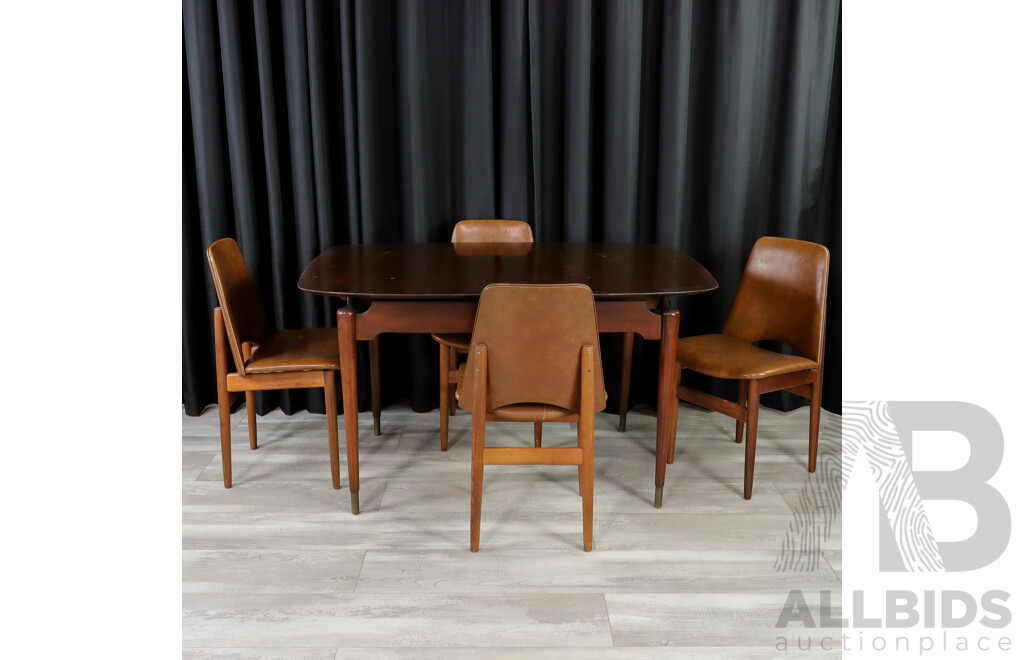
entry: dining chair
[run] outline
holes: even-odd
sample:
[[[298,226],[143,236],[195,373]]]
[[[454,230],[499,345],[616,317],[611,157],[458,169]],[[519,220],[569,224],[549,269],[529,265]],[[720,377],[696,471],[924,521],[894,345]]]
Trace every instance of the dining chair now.
[[[462,333],[433,333],[432,338],[439,343],[440,403],[440,430],[442,452],[448,449],[448,437],[449,417],[455,414],[456,404],[454,393],[458,383],[458,356],[468,354],[470,335]],[[469,244],[532,243],[534,239],[530,225],[526,222],[514,220],[464,220],[457,223],[453,231],[451,242],[458,247]],[[628,409],[634,340],[634,334],[626,331],[623,335],[622,376],[620,391],[619,430],[624,433]],[[535,447],[542,447],[542,425],[539,421],[534,428]],[[658,299],[653,299],[648,302],[649,307],[654,308]],[[377,382],[371,373],[371,383]]]
[[[471,340],[471,349],[456,394],[459,406],[472,414],[471,505],[470,548],[478,552],[481,526],[483,471],[484,465],[576,465],[583,508],[583,548],[590,552],[593,542],[594,415],[605,408],[606,402],[593,292],[583,284],[538,285],[490,284],[481,293]],[[485,442],[486,421],[557,422],[577,422],[577,447],[486,447]]]
[[[258,292],[237,243],[232,238],[223,238],[209,246],[207,254],[219,305],[214,311],[216,374],[223,472],[225,489],[232,487],[230,406],[241,392],[245,395],[248,422],[250,449],[258,448],[254,391],[296,388],[324,388],[332,481],[334,489],[340,489],[339,455],[337,413],[337,373],[340,367],[338,338],[336,328],[320,328],[273,331]],[[229,373],[229,354],[236,370]]]
[[[448,437],[449,417],[455,414],[455,392],[458,381],[458,355],[468,354],[471,335],[462,333],[433,333],[432,338],[439,343],[440,403],[440,440],[442,452],[448,449]],[[487,243],[533,243],[532,229],[528,223],[515,220],[462,220],[454,226],[451,242],[457,246],[472,243],[480,244]],[[534,427],[534,439],[536,447],[540,447],[542,442],[542,422],[537,422]]]
[[[681,384],[677,385],[677,398],[737,419],[735,442],[741,443],[746,422],[746,441],[743,498],[751,499],[760,395],[784,389],[810,399],[810,417],[808,471],[815,472],[821,401],[829,252],[823,245],[779,237],[763,237],[756,242],[751,252],[730,310],[721,333],[688,337],[677,341],[677,371],[688,369],[714,378],[738,380],[738,397],[735,403]],[[753,345],[762,340],[782,341],[794,350],[793,356]],[[675,454],[675,432],[670,435],[669,457]]]

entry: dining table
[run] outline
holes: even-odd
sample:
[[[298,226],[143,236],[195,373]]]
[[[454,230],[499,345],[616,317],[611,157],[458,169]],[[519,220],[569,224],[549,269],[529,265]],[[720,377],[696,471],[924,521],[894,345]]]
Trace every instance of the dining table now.
[[[676,349],[679,325],[679,310],[665,306],[667,297],[695,295],[717,289],[717,282],[700,263],[672,247],[651,244],[587,242],[531,243],[411,243],[344,245],[328,248],[309,262],[298,280],[299,290],[345,300],[336,313],[340,358],[340,371],[350,496],[353,515],[359,513],[359,443],[357,377],[357,341],[374,341],[383,333],[472,333],[478,297],[485,286],[494,283],[554,284],[583,283],[593,290],[599,333],[635,333],[648,340],[659,340],[654,507],[661,508],[670,437],[675,436],[678,407],[676,396]]]

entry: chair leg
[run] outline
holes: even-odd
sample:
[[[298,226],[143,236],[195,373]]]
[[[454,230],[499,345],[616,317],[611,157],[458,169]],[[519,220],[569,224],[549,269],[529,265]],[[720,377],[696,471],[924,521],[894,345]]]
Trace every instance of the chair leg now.
[[[440,377],[439,382],[440,402],[439,400],[440,423],[440,445],[442,451],[447,451],[448,447],[449,386],[448,378],[450,361],[449,348],[443,344],[439,344],[439,371]]]
[[[758,419],[760,389],[760,383],[756,379],[748,382],[747,393],[747,419],[744,482],[744,499],[751,500],[756,444],[756,438]]]
[[[231,399],[227,389],[227,338],[225,324],[221,310],[217,307],[214,312],[216,377],[220,434],[222,459],[223,479],[225,488],[232,488],[231,453],[231,436],[230,411]]]
[[[255,405],[255,391],[247,391],[244,393],[246,405],[250,450],[257,450],[257,431]],[[252,344],[249,342],[243,342],[241,348],[243,361],[248,362],[252,354]]]
[[[330,463],[333,489],[341,489],[340,474],[339,441],[338,434],[337,405],[336,372],[332,371],[324,371],[324,391],[329,445]]]
[[[816,466],[822,392],[822,376],[820,366],[817,378],[811,386],[810,421],[808,471],[814,473]]]
[[[534,422],[534,445],[536,449],[542,447],[542,422]]]
[[[486,408],[487,354],[486,346],[477,346],[470,349],[478,351],[477,362],[479,372],[475,381],[474,398],[474,409],[472,413],[471,489],[471,551],[476,553],[479,549],[479,542],[481,527],[482,501],[482,488],[485,444]]]
[[[738,392],[737,401],[738,405],[745,407],[747,403],[747,393],[749,381],[739,380],[738,383]],[[741,420],[736,420],[736,430],[735,443],[742,443],[742,436],[744,428],[744,422]]]
[[[593,545],[594,495],[594,454],[593,421],[586,423],[581,422],[578,426],[578,442],[583,451],[583,460],[580,470],[580,492],[583,508],[583,522],[584,550],[588,552],[592,550]]]
[[[483,438],[485,422],[482,415],[474,415],[473,422],[473,443],[471,465],[471,551],[476,553],[479,549],[479,544],[481,527],[482,507],[483,454],[484,446]]]
[[[626,418],[629,407],[629,400],[630,384],[634,338],[634,334],[630,332],[623,333],[622,377],[620,391],[619,432],[624,432],[626,425]]]
[[[245,397],[246,405],[250,447],[251,451],[257,449],[257,430],[255,404],[255,392],[251,391],[245,391]]]
[[[380,423],[381,414],[380,391],[380,347],[379,336],[369,340],[370,350],[370,373],[371,395],[371,405],[374,423],[374,436],[381,436]]]
[[[225,488],[232,488],[231,452],[230,400],[227,392],[226,387],[221,388],[219,385],[218,390],[218,405],[222,459],[223,479]]]
[[[582,347],[581,372],[581,404],[577,427],[578,445],[582,450],[582,459],[580,469],[580,486],[583,509],[583,521],[584,551],[591,552],[593,545],[593,500],[594,478],[594,377],[593,370],[594,366],[593,347],[588,345]]]
[[[448,415],[453,417],[456,413],[456,401],[455,396],[457,383],[452,383],[446,379],[449,394]],[[455,371],[458,366],[457,358],[458,354],[458,350],[451,346],[448,351],[449,355],[448,366],[449,371]]]

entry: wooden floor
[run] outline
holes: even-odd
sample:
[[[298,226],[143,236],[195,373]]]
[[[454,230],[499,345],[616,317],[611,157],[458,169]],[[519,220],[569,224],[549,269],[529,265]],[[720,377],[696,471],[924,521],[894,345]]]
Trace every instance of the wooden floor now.
[[[840,417],[823,412],[821,452],[816,475],[806,472],[807,408],[785,414],[762,408],[753,499],[742,500],[743,447],[732,442],[733,420],[682,404],[676,462],[668,466],[663,509],[653,509],[655,417],[649,407],[631,411],[626,434],[617,433],[617,415],[597,414],[594,551],[582,551],[582,516],[574,467],[486,467],[480,553],[469,552],[470,416],[461,410],[452,420],[450,451],[440,452],[437,413],[417,414],[398,408],[384,410],[381,437],[373,437],[369,415],[361,414],[361,515],[351,516],[343,450],[343,490],[331,489],[324,416],[304,413],[288,417],[277,411],[259,419],[260,449],[248,450],[244,408],[233,415],[234,488],[223,489],[216,406],[199,417],[182,417],[183,655],[187,658],[558,658],[720,658],[839,657],[839,651],[823,652],[820,639],[842,631],[775,627],[791,590],[801,590],[817,620],[819,593],[828,591],[837,616],[841,593],[841,509],[835,487],[839,466]],[[532,445],[531,424],[488,424],[489,443]],[[547,424],[545,445],[573,444],[575,434],[567,424]],[[780,637],[790,645],[787,653],[777,650]]]

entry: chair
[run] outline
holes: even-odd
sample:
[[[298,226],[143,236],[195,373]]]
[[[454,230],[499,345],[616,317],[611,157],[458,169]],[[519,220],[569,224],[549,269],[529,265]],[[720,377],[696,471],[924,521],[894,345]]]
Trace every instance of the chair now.
[[[433,333],[432,338],[439,343],[440,401],[440,431],[442,452],[448,449],[448,417],[455,414],[455,391],[458,381],[457,359],[459,354],[468,354],[471,335],[456,333]],[[533,243],[532,229],[528,223],[515,220],[464,220],[457,223],[452,234],[452,243],[457,245],[471,243]],[[534,429],[535,447],[541,447],[541,422],[537,422]]]
[[[677,368],[692,370],[712,377],[738,380],[738,399],[736,403],[681,385],[677,387],[677,398],[736,418],[736,442],[741,443],[746,422],[746,441],[743,498],[751,499],[760,395],[785,389],[810,399],[810,419],[808,471],[815,472],[822,385],[822,366],[829,253],[824,246],[804,241],[765,236],[755,243],[721,334],[695,336],[678,340]],[[776,339],[789,345],[797,355],[788,355],[756,347],[753,342]],[[675,436],[673,432],[668,456],[674,455]]]
[[[448,449],[448,417],[455,414],[456,403],[454,394],[458,383],[458,354],[466,355],[469,350],[470,335],[455,333],[433,333],[432,338],[439,343],[440,403],[440,431],[442,452]],[[534,239],[529,223],[513,220],[464,220],[456,223],[451,240],[457,247],[475,243],[532,243]],[[620,386],[620,406],[619,431],[624,433],[628,406],[634,337],[633,333],[623,333],[622,380]],[[542,447],[542,425],[539,421],[534,428],[535,447]],[[653,308],[657,302],[655,298],[648,304]]]
[[[461,370],[463,374],[456,395],[460,407],[472,413],[471,510],[471,551],[478,552],[481,522],[483,469],[485,465],[576,465],[583,504],[584,550],[591,551],[593,539],[594,413],[604,409],[606,402],[593,292],[583,284],[545,285],[491,284],[481,294],[471,341],[472,349]],[[485,447],[485,421],[577,422],[577,447]]]
[[[273,331],[238,245],[232,238],[224,238],[210,245],[207,254],[220,306],[214,309],[216,371],[222,457],[225,489],[232,487],[230,405],[244,391],[247,407],[250,449],[257,449],[256,417],[254,391],[320,387],[324,388],[332,480],[334,489],[340,488],[336,374],[340,367],[337,331],[333,328],[325,328]],[[236,371],[228,372],[229,351]]]

